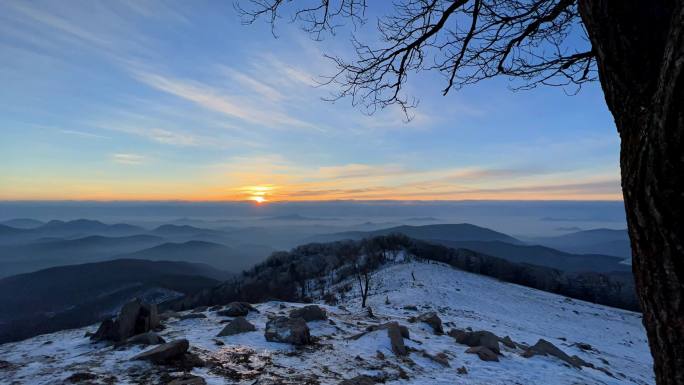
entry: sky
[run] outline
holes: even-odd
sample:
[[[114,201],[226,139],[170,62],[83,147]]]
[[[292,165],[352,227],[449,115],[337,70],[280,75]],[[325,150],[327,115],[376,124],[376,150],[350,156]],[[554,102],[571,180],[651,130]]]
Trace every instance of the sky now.
[[[488,80],[442,97],[444,79],[436,73],[411,74],[406,90],[420,101],[408,123],[400,109],[391,107],[369,116],[351,105],[350,100],[326,101],[335,86],[319,86],[320,80],[335,69],[324,53],[351,58],[350,30],[342,28],[336,35],[317,42],[284,18],[273,32],[266,22],[244,25],[231,2],[205,1],[0,1],[0,200],[196,200],[200,201],[421,200],[620,200],[619,163],[619,138],[597,82],[584,87],[578,95],[570,96],[558,87],[512,92],[508,78]],[[375,37],[371,23],[356,34],[372,42]]]

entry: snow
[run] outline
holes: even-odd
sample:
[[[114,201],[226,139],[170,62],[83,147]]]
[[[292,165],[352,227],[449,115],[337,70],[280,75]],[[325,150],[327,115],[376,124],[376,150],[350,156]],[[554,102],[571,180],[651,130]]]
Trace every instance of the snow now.
[[[580,301],[511,284],[457,270],[443,264],[411,262],[390,265],[373,274],[371,292],[368,301],[377,319],[369,318],[365,310],[361,309],[357,285],[338,306],[323,306],[334,324],[327,321],[308,322],[312,335],[318,338],[317,344],[302,348],[266,341],[263,334],[268,316],[283,315],[302,304],[271,302],[255,305],[259,312],[252,312],[245,318],[257,327],[257,331],[226,337],[215,337],[224,326],[220,321],[226,319],[206,310],[207,318],[183,319],[172,318],[165,322],[166,329],[159,333],[168,341],[179,338],[188,338],[192,351],[220,365],[214,367],[194,368],[191,373],[204,377],[208,384],[252,384],[257,379],[271,379],[286,383],[306,383],[335,384],[359,374],[382,376],[390,384],[653,384],[652,362],[639,314]],[[97,324],[89,327],[39,336],[24,341],[0,345],[0,359],[16,365],[16,369],[0,369],[0,383],[43,384],[60,383],[73,373],[87,371],[98,375],[97,383],[131,384],[153,382],[167,369],[143,362],[129,360],[146,347],[111,348],[102,343],[92,344],[85,336],[85,331],[95,331]],[[488,330],[501,337],[509,336],[516,342],[532,345],[540,338],[548,340],[570,355],[575,355],[611,373],[589,368],[575,369],[552,357],[523,358],[520,351],[502,346],[500,362],[483,362],[475,355],[465,353],[467,346],[458,344],[448,335],[435,335],[429,325],[409,322],[408,318],[428,311],[436,311],[448,330],[452,328]],[[355,340],[350,337],[366,330],[366,326],[396,320],[410,329],[410,340],[405,341],[406,345],[433,355],[444,351],[450,362],[450,367],[445,367],[414,350],[408,358],[395,357],[385,330],[370,332]],[[575,346],[576,341],[591,344],[594,350],[586,352]],[[402,309],[407,305],[419,306],[418,312]],[[457,367],[466,367],[468,374],[458,374]],[[225,345],[217,345],[216,340],[222,341]],[[386,358],[378,358],[378,351]]]

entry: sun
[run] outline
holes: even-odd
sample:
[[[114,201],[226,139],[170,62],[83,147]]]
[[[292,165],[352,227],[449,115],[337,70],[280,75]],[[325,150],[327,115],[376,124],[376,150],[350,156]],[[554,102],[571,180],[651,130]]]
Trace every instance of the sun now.
[[[246,199],[255,202],[256,204],[260,204],[268,202],[270,200],[269,197],[273,191],[274,187],[270,185],[259,185],[255,186],[247,186],[241,189],[247,195]]]
[[[259,204],[268,201],[262,196],[254,196],[249,199],[252,200]]]

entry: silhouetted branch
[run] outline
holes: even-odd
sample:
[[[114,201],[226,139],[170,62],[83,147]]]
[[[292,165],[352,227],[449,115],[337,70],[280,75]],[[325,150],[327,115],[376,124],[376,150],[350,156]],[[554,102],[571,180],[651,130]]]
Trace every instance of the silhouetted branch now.
[[[340,89],[331,99],[350,97],[353,105],[360,105],[369,113],[390,105],[399,105],[404,111],[417,103],[402,92],[409,74],[432,69],[446,76],[446,86],[442,91],[445,95],[453,88],[458,88],[486,79],[502,75],[519,80],[513,89],[529,89],[539,85],[574,86],[577,91],[583,83],[596,80],[595,58],[578,14],[576,0],[398,0],[393,5],[392,14],[377,19],[377,27],[381,38],[378,46],[367,44],[352,35],[355,58],[351,60],[327,55],[337,65],[337,72],[328,78],[326,83],[336,83]],[[324,32],[334,33],[344,19],[351,19],[355,24],[365,22],[366,1],[355,0],[312,0],[304,3],[313,5],[308,7],[294,1],[270,0],[243,0],[250,4],[249,11],[239,8],[246,22],[251,23],[264,15],[273,25],[285,8],[291,8],[292,20],[302,22],[303,28],[317,39],[322,38]]]

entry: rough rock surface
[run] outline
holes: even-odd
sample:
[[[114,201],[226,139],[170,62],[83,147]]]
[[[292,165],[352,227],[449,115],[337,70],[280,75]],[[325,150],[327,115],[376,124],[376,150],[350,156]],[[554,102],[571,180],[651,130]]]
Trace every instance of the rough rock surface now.
[[[484,361],[494,361],[498,362],[499,360],[497,353],[494,352],[488,348],[483,346],[476,346],[468,348],[465,352],[472,354],[477,354],[480,359]]]
[[[319,320],[327,320],[327,315],[325,310],[320,307],[316,305],[308,305],[301,308],[294,309],[288,314],[292,318],[303,318],[307,322]]]
[[[227,324],[221,331],[217,336],[228,336],[248,332],[255,331],[257,328],[243,317],[236,317]]]
[[[136,299],[127,303],[123,306],[115,320],[108,319],[102,322],[96,333],[91,336],[91,340],[98,341],[104,340],[117,342],[121,342],[132,336],[150,331],[159,326],[159,318],[156,305],[143,303],[140,299]]]
[[[271,318],[266,324],[265,337],[268,341],[288,343],[295,345],[304,345],[309,344],[312,342],[308,326],[303,318],[296,318],[284,317]]]
[[[158,346],[152,349],[143,352],[133,357],[132,360],[145,360],[160,364],[182,357],[189,349],[189,343],[187,339],[180,339],[178,340],[172,341]]]
[[[416,317],[409,318],[409,322],[422,322],[427,324],[432,327],[434,333],[440,335],[444,333],[442,322],[440,318],[436,312],[429,312],[420,315]]]
[[[582,366],[590,366],[583,360],[576,356],[570,356],[551,343],[543,339],[539,339],[537,343],[529,348],[524,352],[522,354],[523,357],[528,358],[538,355],[548,355],[553,356],[565,362],[574,367],[579,368]]]
[[[399,324],[396,322],[391,322],[387,324],[387,333],[390,340],[392,350],[396,355],[400,356],[404,356],[408,354],[408,349],[406,348]]]
[[[459,343],[472,347],[482,346],[487,348],[496,354],[500,354],[499,338],[495,334],[488,331],[468,331],[453,329],[448,333],[452,337]]]

